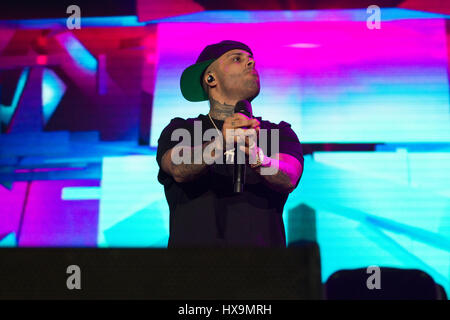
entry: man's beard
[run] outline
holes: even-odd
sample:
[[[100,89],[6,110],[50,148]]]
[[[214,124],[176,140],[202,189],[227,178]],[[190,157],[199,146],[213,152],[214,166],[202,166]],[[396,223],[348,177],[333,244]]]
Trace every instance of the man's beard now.
[[[250,79],[244,81],[243,85],[233,90],[229,90],[230,96],[235,97],[239,100],[247,100],[250,102],[255,98],[257,97],[260,91],[260,86],[259,82],[254,79]]]
[[[244,93],[243,94],[244,97],[242,98],[247,100],[250,102],[255,98],[257,97],[260,91],[260,86],[259,81],[256,81],[252,79],[253,80],[247,80],[244,85],[243,88],[246,89]]]

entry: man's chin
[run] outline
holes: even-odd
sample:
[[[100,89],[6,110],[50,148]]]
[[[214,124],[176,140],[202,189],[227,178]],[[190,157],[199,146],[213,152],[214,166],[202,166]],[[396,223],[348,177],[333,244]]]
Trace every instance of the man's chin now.
[[[250,102],[258,96],[260,92],[260,88],[259,85],[257,89],[252,91],[252,92],[248,94],[246,100],[248,100]]]
[[[245,91],[240,90],[236,90],[234,94],[230,95],[236,97],[238,101],[242,100],[246,100],[250,102],[259,95],[260,91],[260,87],[259,84],[253,82],[253,83],[248,84]]]

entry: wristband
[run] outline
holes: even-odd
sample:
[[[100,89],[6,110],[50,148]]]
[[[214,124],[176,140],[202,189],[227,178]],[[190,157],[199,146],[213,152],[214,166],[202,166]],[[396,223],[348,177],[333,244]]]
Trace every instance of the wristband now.
[[[256,168],[259,167],[264,163],[266,162],[266,157],[262,149],[258,147],[257,149],[256,158],[256,163],[254,164],[250,164],[251,169],[252,168]]]

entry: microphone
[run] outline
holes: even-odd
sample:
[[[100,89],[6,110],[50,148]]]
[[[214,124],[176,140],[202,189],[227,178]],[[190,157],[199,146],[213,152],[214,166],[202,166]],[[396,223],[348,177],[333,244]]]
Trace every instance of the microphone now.
[[[242,193],[244,188],[245,180],[245,173],[246,169],[245,162],[245,155],[243,152],[239,152],[237,147],[234,157],[234,172],[233,176],[234,188],[234,193]],[[253,118],[252,113],[252,108],[250,102],[246,100],[240,100],[236,105],[234,111],[236,113],[240,113],[250,118]],[[238,154],[240,160],[238,164]],[[244,130],[248,128],[243,127]]]

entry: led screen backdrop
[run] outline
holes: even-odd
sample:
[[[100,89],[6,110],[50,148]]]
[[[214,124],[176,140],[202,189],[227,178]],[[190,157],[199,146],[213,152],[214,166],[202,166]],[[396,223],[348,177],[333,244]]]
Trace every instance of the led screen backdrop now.
[[[268,14],[239,16],[233,13],[235,23],[216,23],[222,19],[207,17],[207,13],[199,13],[172,23],[159,23],[158,28],[158,64],[156,89],[151,130],[151,145],[156,146],[159,134],[174,116],[190,117],[209,112],[208,102],[192,103],[184,100],[179,89],[179,79],[184,68],[194,63],[202,49],[207,45],[226,39],[234,39],[248,44],[253,51],[257,68],[260,74],[261,94],[252,102],[254,114],[277,123],[282,120],[289,121],[303,143],[324,143],[328,142],[349,143],[360,142],[371,143],[394,142],[448,142],[450,138],[450,120],[448,102],[447,53],[445,19],[435,18],[430,20],[430,14],[411,16],[408,10],[393,9],[388,16],[393,20],[383,22],[380,30],[371,30],[367,28],[365,20],[367,16],[365,10],[337,10],[320,13],[303,12],[290,15],[284,12]],[[203,22],[196,24],[194,17]]]
[[[184,68],[193,63],[205,45],[227,39],[235,39],[246,43],[253,49],[262,84],[261,94],[253,101],[254,114],[274,122],[286,121],[292,124],[306,150],[304,174],[298,187],[289,197],[284,210],[284,219],[289,243],[300,240],[316,241],[320,248],[323,281],[337,270],[374,265],[422,269],[448,290],[450,282],[450,128],[448,66],[450,30],[449,16],[412,10],[382,8],[381,30],[369,30],[366,25],[367,10],[263,11],[208,11],[149,22],[137,22],[137,17],[85,18],[81,30],[67,31],[64,19],[17,21],[0,21],[0,246],[39,247],[166,247],[169,233],[169,211],[162,186],[157,182],[156,143],[162,129],[175,117],[194,117],[209,110],[207,102],[191,103],[184,100],[179,90],[179,78]],[[352,151],[333,151],[324,147],[334,143]],[[354,143],[363,143],[364,152]]]

